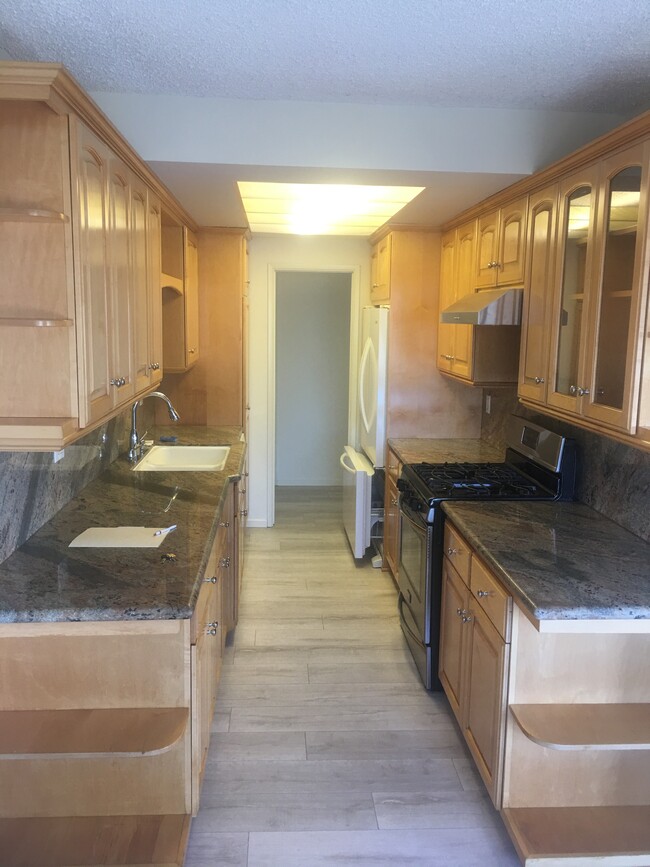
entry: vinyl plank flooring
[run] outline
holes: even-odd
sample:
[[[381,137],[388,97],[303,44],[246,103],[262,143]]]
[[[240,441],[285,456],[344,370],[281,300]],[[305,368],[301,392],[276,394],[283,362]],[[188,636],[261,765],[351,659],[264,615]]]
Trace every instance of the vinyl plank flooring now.
[[[519,862],[507,840],[490,829],[465,829],[461,835],[456,829],[416,830],[406,833],[401,830],[322,832],[250,833],[248,867],[361,867],[447,867],[519,867]]]
[[[422,686],[396,616],[397,592],[391,575],[372,568],[369,557],[354,562],[342,529],[340,488],[282,488],[277,490],[276,527],[246,531],[247,548],[239,624],[227,642],[199,813],[192,824],[186,867],[471,867],[516,867],[518,861],[496,811],[492,808],[443,695],[427,693]]]

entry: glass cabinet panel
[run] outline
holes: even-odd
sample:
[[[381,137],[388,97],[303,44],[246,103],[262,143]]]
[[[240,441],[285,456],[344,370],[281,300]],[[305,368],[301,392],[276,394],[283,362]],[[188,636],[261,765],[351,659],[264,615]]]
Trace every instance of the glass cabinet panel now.
[[[604,220],[606,228],[601,292],[597,328],[597,343],[594,403],[618,409],[623,409],[627,351],[628,347],[641,183],[641,166],[627,167],[614,175],[608,186]]]
[[[581,337],[583,325],[583,306],[585,286],[588,239],[593,216],[593,204],[592,187],[582,186],[572,192],[568,197],[564,223],[564,254],[562,271],[561,300],[555,386],[555,392],[566,396],[575,394],[577,384]]]

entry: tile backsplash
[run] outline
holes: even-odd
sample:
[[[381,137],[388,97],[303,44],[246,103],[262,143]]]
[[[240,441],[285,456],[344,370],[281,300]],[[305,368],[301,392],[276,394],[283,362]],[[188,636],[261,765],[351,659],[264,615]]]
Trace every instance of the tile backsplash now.
[[[500,449],[505,449],[505,432],[508,419],[511,414],[522,416],[576,441],[578,456],[578,470],[576,498],[646,541],[650,541],[650,510],[648,506],[650,490],[650,453],[626,445],[611,439],[530,410],[518,403],[515,387],[484,390],[491,395],[491,412],[486,414],[484,401],[482,419],[482,438]]]
[[[127,448],[130,428],[130,409],[65,448],[63,458],[55,464],[52,452],[0,452],[0,563],[6,558],[103,471]],[[142,407],[142,431],[148,426],[147,407]]]

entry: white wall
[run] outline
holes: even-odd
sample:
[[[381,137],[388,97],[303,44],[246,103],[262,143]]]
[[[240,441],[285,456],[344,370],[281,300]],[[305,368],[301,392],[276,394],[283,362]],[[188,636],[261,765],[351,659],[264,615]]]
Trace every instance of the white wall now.
[[[93,92],[94,99],[145,160],[196,163],[361,169],[530,174],[623,122],[623,115],[551,111],[484,108],[470,109],[267,100],[236,100],[174,96]]]
[[[339,457],[348,435],[351,274],[340,273],[283,271],[276,274],[276,410],[275,415],[276,485],[299,486],[323,486],[340,484]]]
[[[268,382],[269,363],[274,363],[274,346],[271,357],[268,338],[270,314],[274,316],[274,309],[269,309],[269,296],[273,293],[276,271],[318,271],[355,273],[360,289],[359,306],[369,303],[370,267],[370,245],[366,239],[355,238],[278,236],[254,236],[249,245],[250,353],[250,377],[249,381],[250,411],[249,456],[250,460],[249,526],[266,527],[268,523],[273,493],[268,487],[269,444],[273,439],[270,427],[274,415],[273,408],[269,405]],[[358,331],[358,310],[352,310],[352,329]]]

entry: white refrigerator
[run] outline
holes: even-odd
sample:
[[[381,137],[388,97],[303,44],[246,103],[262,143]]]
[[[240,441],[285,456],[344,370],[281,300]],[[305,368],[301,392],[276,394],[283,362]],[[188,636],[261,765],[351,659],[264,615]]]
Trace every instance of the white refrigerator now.
[[[370,544],[372,523],[372,478],[376,468],[383,468],[385,457],[386,419],[386,386],[388,339],[388,308],[366,307],[362,309],[361,336],[361,349],[358,376],[358,425],[359,449],[347,444],[340,459],[343,470],[343,520],[346,533],[355,559],[363,557]]]

